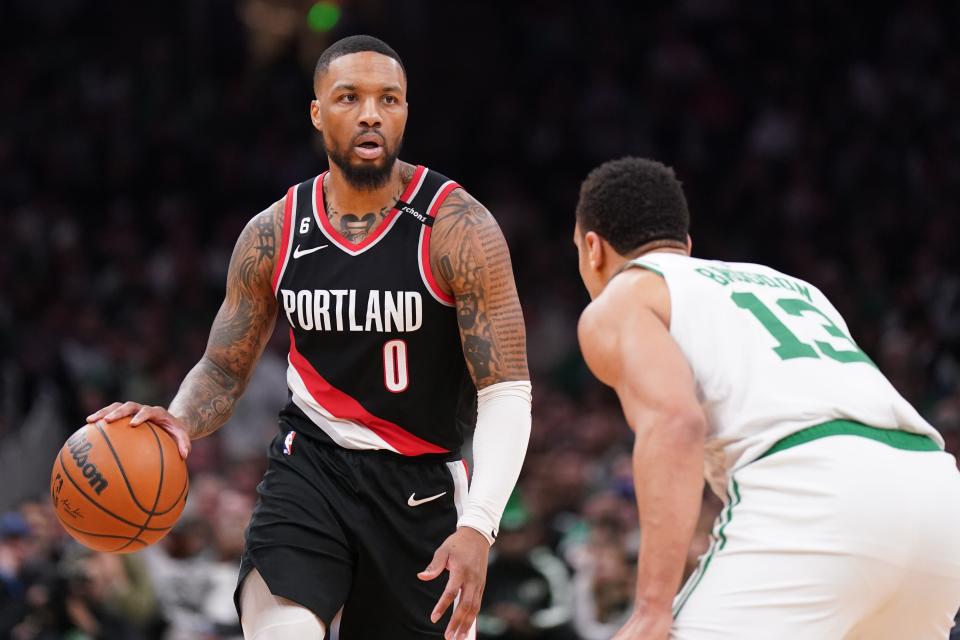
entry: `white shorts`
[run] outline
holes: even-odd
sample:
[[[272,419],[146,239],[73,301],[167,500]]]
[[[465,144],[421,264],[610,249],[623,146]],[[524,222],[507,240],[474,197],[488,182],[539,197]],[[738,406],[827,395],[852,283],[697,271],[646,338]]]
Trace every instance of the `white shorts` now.
[[[730,482],[730,496],[715,525],[713,543],[675,601],[673,640],[793,640],[824,640],[862,638],[872,640],[943,640],[948,634],[960,603],[960,477],[953,457],[940,451],[907,451],[858,436],[840,435],[823,438],[778,452],[737,470]]]

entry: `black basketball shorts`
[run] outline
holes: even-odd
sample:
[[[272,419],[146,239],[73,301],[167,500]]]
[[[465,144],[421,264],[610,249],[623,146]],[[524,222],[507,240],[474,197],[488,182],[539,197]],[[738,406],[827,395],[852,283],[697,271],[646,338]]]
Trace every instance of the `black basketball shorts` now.
[[[446,573],[427,583],[416,577],[430,562],[436,549],[454,530],[467,493],[467,470],[458,455],[406,457],[390,452],[347,450],[335,444],[313,426],[296,427],[284,420],[269,448],[269,466],[258,488],[258,500],[247,532],[235,601],[239,615],[242,580],[256,567],[273,594],[291,600],[313,611],[328,628],[336,613],[343,607],[339,638],[346,640],[364,640],[442,637],[452,610],[434,625],[429,617],[442,593],[448,577]]]

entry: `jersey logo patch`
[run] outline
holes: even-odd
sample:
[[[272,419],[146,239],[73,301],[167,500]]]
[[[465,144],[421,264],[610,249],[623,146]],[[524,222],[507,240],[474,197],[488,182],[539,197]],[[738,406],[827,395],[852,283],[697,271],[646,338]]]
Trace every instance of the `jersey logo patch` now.
[[[286,436],[284,442],[284,447],[283,451],[284,455],[288,456],[292,455],[293,444],[296,434],[294,431],[289,431]]]
[[[415,499],[415,491],[408,499],[407,504],[411,507],[415,507],[420,505],[437,499],[445,495],[448,492],[443,492],[439,494],[422,499]]]
[[[394,207],[403,212],[411,215],[422,224],[432,228],[434,221],[433,217],[422,213],[412,206],[412,205],[401,200],[398,200]]]
[[[293,254],[293,258],[296,259],[303,256],[325,248],[329,246],[328,244],[322,245],[308,249],[304,250],[300,250],[300,245],[298,244]]]

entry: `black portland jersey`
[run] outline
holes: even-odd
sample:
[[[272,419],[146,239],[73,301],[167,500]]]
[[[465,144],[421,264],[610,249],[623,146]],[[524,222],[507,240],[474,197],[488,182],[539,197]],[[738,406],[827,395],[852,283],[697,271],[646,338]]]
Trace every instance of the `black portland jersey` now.
[[[324,210],[322,187],[324,174],[290,188],[287,194],[278,263],[273,282],[281,312],[291,327],[287,377],[291,400],[282,412],[289,418],[311,422],[339,446],[352,449],[383,449],[409,456],[460,451],[464,423],[473,421],[476,391],[465,365],[453,298],[438,287],[430,268],[429,245],[433,220],[443,200],[460,185],[419,165],[400,200],[372,234],[359,244],[349,243],[331,224]]]

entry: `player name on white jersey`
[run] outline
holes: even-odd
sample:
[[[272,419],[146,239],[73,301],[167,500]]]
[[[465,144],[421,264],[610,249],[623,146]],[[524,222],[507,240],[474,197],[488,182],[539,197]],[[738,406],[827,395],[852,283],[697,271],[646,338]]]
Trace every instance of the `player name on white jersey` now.
[[[415,291],[392,291],[370,290],[364,301],[355,289],[306,289],[295,291],[281,288],[280,293],[283,309],[291,326],[310,331],[362,332],[400,333],[417,331],[423,324],[423,303],[420,293]]]
[[[740,282],[790,290],[800,294],[812,303],[812,299],[809,286],[803,284],[793,279],[784,277],[773,277],[764,274],[747,271],[742,271],[716,266],[708,266],[695,269],[696,272],[722,285],[727,285],[734,282]]]

